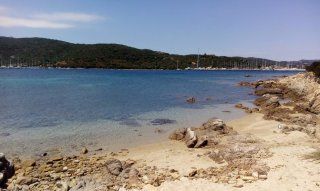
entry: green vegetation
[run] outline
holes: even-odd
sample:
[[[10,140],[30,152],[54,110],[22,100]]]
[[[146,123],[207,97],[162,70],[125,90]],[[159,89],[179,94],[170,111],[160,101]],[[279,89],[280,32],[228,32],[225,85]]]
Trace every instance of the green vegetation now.
[[[319,79],[320,77],[320,61],[316,62],[315,62],[311,64],[312,65],[306,67],[306,70],[310,72],[313,72]]]
[[[40,38],[18,38],[0,37],[0,66],[32,66],[55,67],[69,67],[73,68],[77,67],[88,68],[103,68],[126,69],[171,69],[192,67],[196,67],[197,55],[177,55],[154,51],[146,49],[139,49],[117,44],[75,44],[56,40]],[[258,68],[271,66],[275,64],[275,61],[257,58],[227,57],[223,56],[207,55],[205,54],[200,56],[200,67],[211,67],[230,68],[234,67],[243,68]],[[287,64],[284,62],[279,64]]]

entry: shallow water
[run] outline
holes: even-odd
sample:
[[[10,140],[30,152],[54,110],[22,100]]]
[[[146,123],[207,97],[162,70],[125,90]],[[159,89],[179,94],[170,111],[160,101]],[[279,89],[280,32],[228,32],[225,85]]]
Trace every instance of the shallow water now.
[[[234,104],[240,102],[250,102],[255,97],[248,94],[252,89],[237,86],[238,81],[252,81],[286,75],[294,74],[296,72],[276,71],[165,71],[143,70],[117,70],[81,69],[0,69],[0,151],[5,150],[12,154],[37,154],[54,147],[59,147],[63,151],[70,152],[78,149],[82,146],[103,147],[108,150],[132,146],[142,143],[151,142],[166,137],[166,133],[160,135],[153,132],[157,128],[161,128],[167,132],[177,127],[197,125],[211,117],[219,117],[227,120],[242,116],[242,112],[233,108]],[[188,105],[185,100],[192,96],[196,97],[197,103]],[[228,109],[233,112],[221,112]],[[249,79],[244,75],[252,75]]]

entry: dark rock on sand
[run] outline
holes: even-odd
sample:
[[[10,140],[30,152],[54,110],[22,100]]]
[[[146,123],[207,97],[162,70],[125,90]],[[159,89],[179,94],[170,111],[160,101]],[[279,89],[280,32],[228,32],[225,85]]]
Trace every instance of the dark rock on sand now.
[[[9,161],[8,161],[3,153],[0,153],[0,191],[1,189],[9,178],[11,178],[14,174],[14,165]]]
[[[159,125],[172,124],[176,123],[176,120],[166,119],[154,119],[156,120],[152,120],[151,123],[153,125]]]

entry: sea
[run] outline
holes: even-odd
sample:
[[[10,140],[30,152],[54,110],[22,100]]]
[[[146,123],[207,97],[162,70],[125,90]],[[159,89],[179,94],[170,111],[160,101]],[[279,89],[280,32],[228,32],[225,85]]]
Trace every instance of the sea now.
[[[40,156],[44,153],[77,153],[82,147],[86,147],[90,150],[98,150],[111,151],[166,140],[169,133],[176,128],[198,126],[210,118],[215,117],[225,120],[232,120],[245,115],[243,111],[234,108],[235,103],[243,103],[250,106],[255,97],[252,93],[253,89],[249,87],[241,87],[237,85],[240,81],[254,81],[296,74],[298,71],[268,71],[224,70],[208,71],[186,70],[173,71],[165,70],[118,70],[96,69],[81,69],[8,68],[0,70],[0,151],[13,156]],[[197,101],[191,104],[185,101],[193,96]]]

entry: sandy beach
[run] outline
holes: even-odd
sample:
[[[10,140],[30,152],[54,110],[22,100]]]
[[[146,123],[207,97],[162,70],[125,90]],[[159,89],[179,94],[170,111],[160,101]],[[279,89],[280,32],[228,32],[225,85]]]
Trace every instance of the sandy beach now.
[[[320,189],[319,137],[317,103],[318,97],[308,99],[319,85],[310,74],[299,74],[294,76],[273,80],[244,84],[255,87],[255,94],[259,96],[255,102],[258,107],[252,108],[241,105],[235,106],[245,110],[248,114],[238,119],[224,122],[219,119],[210,119],[198,127],[192,127],[185,129],[179,129],[171,133],[170,139],[160,142],[107,153],[98,150],[94,151],[83,148],[80,154],[69,156],[58,154],[54,156],[43,156],[37,159],[21,160],[14,157],[15,173],[8,181],[5,187],[9,190],[144,190],[148,191],[183,190],[215,190],[219,191],[228,190],[281,190],[285,191],[316,190]],[[298,96],[298,92],[306,96]],[[313,99],[312,104],[306,102]]]

